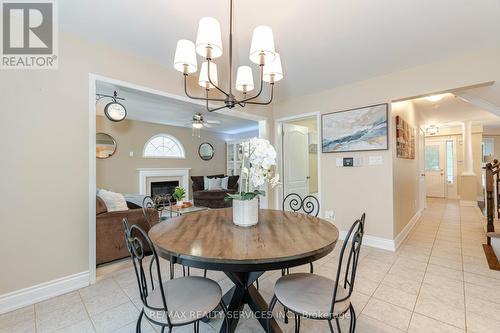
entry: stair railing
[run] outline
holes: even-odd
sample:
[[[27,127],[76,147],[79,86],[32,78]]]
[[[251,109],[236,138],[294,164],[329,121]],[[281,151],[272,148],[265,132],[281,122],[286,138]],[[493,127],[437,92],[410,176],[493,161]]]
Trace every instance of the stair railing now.
[[[492,163],[487,163],[485,168],[486,192],[486,202],[487,224],[487,232],[494,232],[494,213],[495,206],[499,219],[500,217],[500,179],[499,175],[500,169],[500,165],[499,161],[495,159]],[[487,237],[487,244],[491,246],[491,241],[490,237]],[[494,192],[496,192],[497,200],[495,200],[494,196]]]

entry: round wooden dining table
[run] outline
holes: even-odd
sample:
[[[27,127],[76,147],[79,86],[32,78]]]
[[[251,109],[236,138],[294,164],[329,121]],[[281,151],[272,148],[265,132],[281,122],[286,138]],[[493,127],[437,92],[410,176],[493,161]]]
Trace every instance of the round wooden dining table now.
[[[225,208],[199,212],[183,215],[155,225],[149,230],[149,235],[159,255],[171,262],[197,268],[224,272],[235,285],[235,286],[224,295],[224,300],[231,315],[229,319],[229,331],[234,332],[244,305],[248,304],[263,327],[267,325],[267,313],[268,305],[253,284],[265,271],[284,269],[309,263],[325,256],[333,250],[339,237],[338,229],[327,221],[300,213],[263,209],[259,210],[259,223],[251,227],[240,227],[232,223],[232,208]],[[272,332],[282,332],[276,321],[271,319]],[[225,321],[219,332],[226,332]]]

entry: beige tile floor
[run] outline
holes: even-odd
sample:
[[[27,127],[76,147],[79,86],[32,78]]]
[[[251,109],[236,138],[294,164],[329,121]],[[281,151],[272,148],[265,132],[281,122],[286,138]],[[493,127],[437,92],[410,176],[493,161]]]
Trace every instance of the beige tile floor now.
[[[402,246],[395,253],[368,247],[362,249],[353,299],[358,319],[357,332],[500,332],[500,273],[488,269],[481,245],[485,240],[478,210],[472,207],[460,207],[456,201],[428,200],[428,207]],[[0,333],[31,332],[135,332],[135,323],[141,306],[134,274],[129,263],[121,263],[101,271],[100,281],[95,285],[0,316]],[[315,263],[316,273],[332,277],[336,271],[338,248],[332,254]],[[272,295],[272,288],[280,273],[272,272],[264,275],[260,280],[260,291],[269,300]],[[326,322],[303,320],[301,332],[329,332]],[[263,332],[254,318],[240,321],[238,332]],[[209,276],[219,282],[225,291],[233,284],[220,273],[210,272]],[[220,326],[220,321],[201,325],[201,332],[215,333]],[[143,321],[143,332],[158,332],[158,328]],[[285,332],[293,332],[293,325],[279,321]],[[192,332],[192,326],[173,330],[175,332]],[[305,265],[292,271],[308,270]],[[366,224],[370,223],[369,215]]]

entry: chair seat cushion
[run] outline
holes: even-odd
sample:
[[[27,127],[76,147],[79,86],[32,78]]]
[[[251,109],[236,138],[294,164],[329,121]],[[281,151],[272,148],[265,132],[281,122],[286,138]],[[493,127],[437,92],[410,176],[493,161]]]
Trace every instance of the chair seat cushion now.
[[[190,276],[169,280],[163,283],[166,301],[171,323],[174,325],[186,324],[202,318],[214,310],[220,303],[222,296],[222,291],[219,284],[212,280],[203,277],[193,276]],[[144,315],[156,323],[168,324],[167,314],[164,308],[160,289],[158,285],[149,295],[147,299],[148,306],[144,306]]]
[[[275,295],[281,304],[294,312],[310,318],[327,318],[331,316],[331,307],[334,291],[335,281],[322,276],[308,273],[294,273],[283,276],[276,282],[274,290]],[[341,314],[347,311],[350,305],[350,300],[348,299],[335,303],[333,316]],[[347,290],[340,285],[337,290],[337,300],[345,299],[348,294]]]

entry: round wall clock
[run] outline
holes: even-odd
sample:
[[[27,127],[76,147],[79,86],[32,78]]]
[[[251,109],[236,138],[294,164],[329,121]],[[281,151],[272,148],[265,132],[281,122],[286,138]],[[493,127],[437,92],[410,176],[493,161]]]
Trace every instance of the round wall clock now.
[[[127,114],[125,107],[121,104],[119,103],[115,100],[112,101],[105,106],[104,112],[107,118],[112,121],[117,122],[121,121],[125,119]]]

